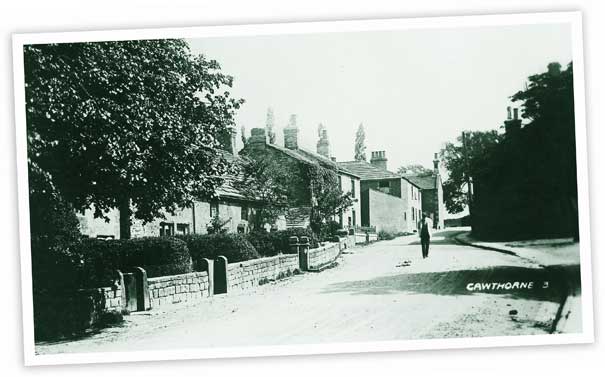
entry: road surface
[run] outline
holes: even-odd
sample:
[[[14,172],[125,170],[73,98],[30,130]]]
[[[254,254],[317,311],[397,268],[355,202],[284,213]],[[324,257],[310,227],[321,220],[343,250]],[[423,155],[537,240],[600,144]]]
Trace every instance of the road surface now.
[[[418,238],[412,235],[353,249],[339,257],[337,266],[319,273],[307,273],[241,293],[216,296],[206,301],[194,305],[180,304],[166,309],[130,314],[122,326],[105,329],[94,335],[71,341],[38,343],[35,351],[40,354],[75,352],[92,352],[214,347],[375,341],[460,337],[549,334],[562,297],[566,294],[564,280],[570,271],[546,270],[528,260],[497,252],[460,245],[453,240],[454,230],[434,233],[429,258],[423,260]],[[512,283],[510,288],[489,289],[489,283]],[[533,289],[511,286],[515,283],[533,283]]]

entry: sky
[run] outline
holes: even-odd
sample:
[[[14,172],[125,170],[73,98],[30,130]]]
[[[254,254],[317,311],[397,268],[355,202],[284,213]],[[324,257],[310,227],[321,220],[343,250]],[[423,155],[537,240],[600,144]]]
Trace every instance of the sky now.
[[[453,141],[464,130],[487,130],[499,128],[506,117],[506,107],[511,104],[509,97],[523,88],[528,75],[544,72],[549,62],[558,61],[564,66],[572,60],[571,31],[569,25],[559,24],[409,30],[208,38],[188,40],[193,53],[200,53],[219,62],[223,72],[234,77],[233,95],[246,101],[237,114],[238,130],[244,124],[249,137],[250,129],[264,126],[268,106],[274,109],[278,143],[283,143],[283,129],[288,123],[290,114],[297,114],[300,146],[316,151],[318,123],[327,127],[332,154],[339,161],[353,160],[355,133],[360,123],[364,124],[368,160],[372,151],[385,150],[389,171],[404,165],[417,164],[432,167],[433,154],[439,151],[447,141]]]

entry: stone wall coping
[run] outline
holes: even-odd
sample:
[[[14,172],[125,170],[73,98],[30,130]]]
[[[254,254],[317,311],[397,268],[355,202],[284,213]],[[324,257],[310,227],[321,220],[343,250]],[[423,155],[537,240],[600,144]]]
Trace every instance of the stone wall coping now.
[[[148,282],[152,283],[165,282],[173,280],[176,280],[189,277],[201,277],[206,276],[208,275],[207,271],[196,271],[191,273],[172,275],[162,276],[158,277],[148,278]]]
[[[269,263],[274,261],[278,261],[284,259],[291,259],[298,258],[298,254],[277,254],[279,255],[268,257],[258,258],[245,261],[239,262],[228,263],[228,268],[238,267],[246,267],[264,263]]]
[[[309,249],[309,252],[319,252],[327,250],[340,245],[339,244],[338,242],[325,242],[325,245],[314,249]]]

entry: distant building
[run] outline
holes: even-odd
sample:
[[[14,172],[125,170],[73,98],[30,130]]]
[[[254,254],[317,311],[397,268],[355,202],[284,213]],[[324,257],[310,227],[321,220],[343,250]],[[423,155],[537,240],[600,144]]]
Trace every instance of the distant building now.
[[[422,208],[422,194],[419,186],[398,174],[387,170],[387,160],[385,151],[373,151],[370,163],[363,161],[355,161],[339,162],[339,165],[359,176],[361,181],[361,226],[375,226],[377,231],[384,230],[396,232],[414,232],[417,228],[417,224],[420,219]]]
[[[444,228],[444,223],[446,211],[443,199],[443,190],[441,177],[439,171],[439,163],[438,154],[435,152],[433,163],[434,165],[433,172],[429,174],[417,175],[404,175],[404,178],[413,183],[422,190],[422,211],[428,214],[432,219],[435,228],[440,229]]]
[[[343,192],[351,192],[354,199],[353,205],[336,216],[334,220],[338,221],[343,228],[354,227],[360,223],[361,214],[359,197],[360,191],[360,181],[357,175],[342,167],[329,157],[329,146],[326,129],[322,125],[319,130],[320,140],[317,146],[318,154],[300,147],[298,143],[298,128],[296,124],[296,117],[292,116],[289,124],[284,130],[284,147],[268,143],[264,128],[255,128],[251,130],[251,136],[245,146],[240,153],[251,158],[257,156],[270,157],[297,174],[302,180],[304,176],[302,168],[306,165],[320,166],[334,171],[338,176],[339,185]],[[314,199],[310,182],[294,182],[290,193],[298,204],[287,210],[285,216],[285,227],[308,227],[310,223],[310,217]]]

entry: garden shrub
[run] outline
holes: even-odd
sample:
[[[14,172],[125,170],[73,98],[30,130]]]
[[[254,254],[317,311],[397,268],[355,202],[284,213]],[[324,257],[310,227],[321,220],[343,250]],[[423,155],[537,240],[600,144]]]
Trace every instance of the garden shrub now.
[[[268,257],[277,255],[281,252],[279,240],[278,232],[268,232],[264,230],[259,230],[247,234],[246,237],[248,240],[254,247],[260,255]]]
[[[138,266],[144,268],[148,277],[154,277],[181,274],[192,272],[192,260],[186,242],[175,237],[145,237],[132,239],[122,241],[120,249],[123,257],[122,264],[127,268]]]
[[[83,239],[68,249],[60,251],[48,252],[37,259],[48,263],[48,267],[39,279],[43,279],[44,284],[38,284],[40,288],[58,290],[111,286],[117,277],[116,269],[126,273],[134,267],[140,267],[146,270],[148,277],[154,277],[187,273],[193,271],[191,258],[185,242],[173,237],[147,237],[138,239],[120,240]],[[51,281],[54,275],[56,282]]]
[[[204,235],[187,235],[178,237],[185,242],[188,248],[197,271],[200,260],[204,258],[213,260],[222,255],[226,257],[229,263],[245,261],[252,259],[256,259],[260,257],[257,251],[244,235],[240,234],[208,234]]]
[[[322,223],[320,227],[320,231],[319,238],[320,240],[325,241],[333,239],[337,234],[340,229],[342,228],[338,222],[334,221],[327,221],[326,223]]]

